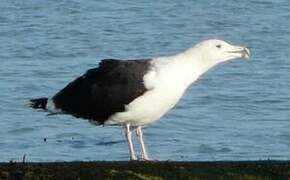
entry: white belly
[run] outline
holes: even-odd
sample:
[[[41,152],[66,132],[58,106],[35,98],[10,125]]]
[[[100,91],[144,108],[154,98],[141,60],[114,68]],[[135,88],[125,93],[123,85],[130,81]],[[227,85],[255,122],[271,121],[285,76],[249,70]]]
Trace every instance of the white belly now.
[[[105,124],[124,124],[129,123],[133,126],[145,125],[146,124],[151,123],[159,119],[172,108],[176,105],[181,96],[182,96],[183,92],[173,92],[169,89],[165,90],[166,89],[155,89],[145,93],[144,95],[136,99],[126,106],[126,111],[124,112],[117,113],[110,118]]]
[[[154,67],[149,73],[144,76],[144,84],[147,89],[150,89],[146,93],[136,99],[126,106],[126,110],[123,112],[117,113],[111,116],[104,124],[124,124],[129,123],[134,126],[144,125],[155,121],[159,119],[172,108],[175,106],[183,94],[185,90],[190,84],[191,80],[184,73],[180,73],[180,66],[177,64],[163,64],[168,62],[160,61],[155,61]]]

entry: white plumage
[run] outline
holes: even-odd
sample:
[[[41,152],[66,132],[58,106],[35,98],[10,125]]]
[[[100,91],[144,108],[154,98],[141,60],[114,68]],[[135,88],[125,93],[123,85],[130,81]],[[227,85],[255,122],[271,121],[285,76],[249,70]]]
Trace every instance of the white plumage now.
[[[225,42],[218,40],[209,40],[199,44],[184,52],[173,56],[156,58],[151,61],[151,70],[143,77],[145,87],[150,90],[143,95],[137,98],[132,102],[126,106],[126,111],[124,112],[117,113],[111,117],[106,123],[107,125],[114,124],[124,124],[128,123],[132,126],[142,126],[153,122],[159,119],[172,108],[175,106],[184,93],[187,88],[205,72],[212,67],[221,62],[228,60],[231,58],[236,58],[245,56],[244,53],[249,53],[249,50],[243,47],[232,46]],[[228,57],[226,52],[234,52],[236,51],[240,52]],[[216,45],[221,45],[224,47],[223,51],[216,47]]]
[[[142,159],[149,160],[145,147],[143,139],[139,134],[143,135],[141,127],[158,120],[172,108],[176,105],[188,87],[204,73],[212,67],[222,62],[236,58],[249,57],[249,51],[247,48],[238,46],[233,46],[221,40],[209,40],[200,43],[188,50],[175,56],[155,58],[151,63],[152,66],[150,70],[143,78],[144,83],[146,88],[149,89],[145,94],[137,98],[132,102],[126,106],[126,111],[117,113],[110,117],[106,124],[120,124],[126,126],[126,130],[130,153],[130,158],[135,161],[137,158],[135,154],[131,138],[131,131],[130,126],[137,127],[137,136],[139,136],[142,152]]]

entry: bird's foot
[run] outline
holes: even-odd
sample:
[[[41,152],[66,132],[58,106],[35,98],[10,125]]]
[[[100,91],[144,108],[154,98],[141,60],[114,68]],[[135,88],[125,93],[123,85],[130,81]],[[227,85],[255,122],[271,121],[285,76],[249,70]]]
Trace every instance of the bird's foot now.
[[[135,156],[131,156],[130,159],[130,161],[137,161],[139,159]]]
[[[142,157],[137,160],[141,161],[152,162],[157,162],[158,160],[147,157]]]

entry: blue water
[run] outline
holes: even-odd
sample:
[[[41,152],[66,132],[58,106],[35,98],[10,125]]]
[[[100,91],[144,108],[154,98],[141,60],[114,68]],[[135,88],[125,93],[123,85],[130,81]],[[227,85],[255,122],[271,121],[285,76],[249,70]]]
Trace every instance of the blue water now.
[[[102,58],[122,58],[126,59],[152,57],[177,53],[204,39],[219,38],[234,43],[249,46],[253,52],[250,61],[240,60],[219,66],[206,74],[189,89],[177,107],[159,121],[145,129],[145,139],[152,158],[164,160],[248,160],[271,159],[290,159],[290,46],[290,1],[284,0],[214,1],[191,0],[177,1],[100,1],[62,0],[40,1],[35,0],[17,1],[5,1],[0,1],[0,161],[19,161],[25,153],[27,161],[116,160],[128,160],[128,152],[122,128],[96,127],[83,120],[66,115],[48,116],[44,113],[27,108],[25,104],[29,98],[52,95],[73,79],[96,65]]]

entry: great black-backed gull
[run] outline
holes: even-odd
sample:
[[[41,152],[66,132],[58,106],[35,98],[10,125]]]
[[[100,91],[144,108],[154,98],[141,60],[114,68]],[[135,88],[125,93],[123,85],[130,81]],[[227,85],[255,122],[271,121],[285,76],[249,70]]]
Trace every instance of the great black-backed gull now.
[[[147,153],[143,139],[142,127],[158,120],[166,113],[177,104],[187,88],[204,73],[211,68],[219,63],[238,58],[249,58],[250,52],[246,47],[239,46],[235,46],[223,41],[214,39],[201,42],[189,49],[179,54],[171,56],[140,60],[124,60],[108,59],[102,60],[98,67],[89,70],[83,75],[79,77],[70,83],[64,88],[50,98],[39,98],[30,100],[30,107],[38,109],[44,109],[49,112],[57,114],[60,113],[70,114],[76,117],[87,119],[94,124],[103,125],[118,125],[124,127],[127,141],[129,146],[130,156],[130,160],[137,160],[132,141],[132,132],[136,131],[141,147],[141,157],[138,159],[150,160]]]

